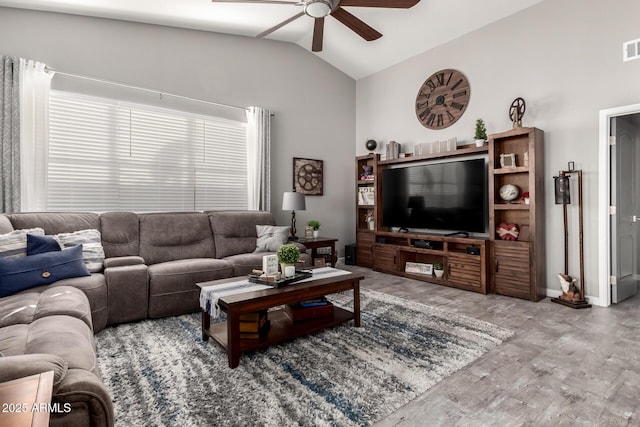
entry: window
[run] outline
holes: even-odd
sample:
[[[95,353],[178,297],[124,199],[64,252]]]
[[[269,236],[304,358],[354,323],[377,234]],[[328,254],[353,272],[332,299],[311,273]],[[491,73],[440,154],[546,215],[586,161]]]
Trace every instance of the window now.
[[[139,212],[176,210],[247,209],[247,180],[246,123],[146,106],[122,103],[112,100],[52,90],[50,104],[50,133],[47,190],[47,211],[132,211]]]

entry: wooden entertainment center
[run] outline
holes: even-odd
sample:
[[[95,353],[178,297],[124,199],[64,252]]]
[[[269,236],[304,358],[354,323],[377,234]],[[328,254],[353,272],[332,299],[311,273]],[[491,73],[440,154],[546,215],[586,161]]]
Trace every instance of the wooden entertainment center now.
[[[495,293],[537,301],[545,298],[544,265],[544,134],[540,129],[519,127],[506,132],[489,135],[489,143],[483,147],[463,146],[454,151],[381,161],[378,153],[356,157],[356,264],[378,271],[482,293]],[[486,154],[488,160],[488,197],[489,237],[466,237],[437,234],[393,231],[382,225],[382,178],[384,169],[396,165],[410,165],[431,160],[459,159]],[[443,277],[435,277],[428,271],[417,272],[414,268],[407,268],[407,263],[430,266],[440,263],[445,267]],[[500,189],[507,184],[516,185],[520,196],[528,194],[527,203],[522,196],[508,202],[500,198]],[[507,237],[503,240],[495,230],[502,224],[515,227],[517,238]]]

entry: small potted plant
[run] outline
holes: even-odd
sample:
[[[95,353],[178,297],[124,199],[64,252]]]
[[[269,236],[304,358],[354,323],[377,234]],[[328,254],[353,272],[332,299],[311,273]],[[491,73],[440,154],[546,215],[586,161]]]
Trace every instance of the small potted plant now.
[[[289,277],[295,275],[295,263],[299,261],[300,255],[300,250],[296,245],[292,243],[288,243],[280,246],[277,251],[278,262],[280,263],[282,275],[285,277]]]
[[[433,264],[434,272],[436,277],[441,278],[443,275],[444,274],[443,263],[439,262],[437,262]]]
[[[320,226],[321,224],[316,220],[311,220],[307,222],[307,226],[312,227],[313,229],[313,237],[316,238],[318,237],[319,233]]]
[[[486,128],[485,123],[483,119],[480,118],[476,120],[475,129],[475,135],[474,137],[476,146],[481,148],[484,144],[487,138]]]

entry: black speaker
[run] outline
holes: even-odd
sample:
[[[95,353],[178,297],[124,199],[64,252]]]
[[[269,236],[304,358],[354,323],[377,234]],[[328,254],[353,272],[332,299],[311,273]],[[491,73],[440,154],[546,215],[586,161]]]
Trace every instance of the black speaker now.
[[[345,264],[348,265],[355,265],[356,263],[356,244],[354,243],[355,244],[350,244],[345,246]]]

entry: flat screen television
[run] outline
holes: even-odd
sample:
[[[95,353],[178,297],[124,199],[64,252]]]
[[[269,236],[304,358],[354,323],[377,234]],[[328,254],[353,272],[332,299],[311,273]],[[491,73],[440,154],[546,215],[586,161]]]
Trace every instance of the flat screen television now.
[[[382,222],[383,226],[423,230],[439,230],[450,232],[486,233],[488,226],[488,166],[485,158],[478,158],[398,167],[385,169],[382,174]]]

